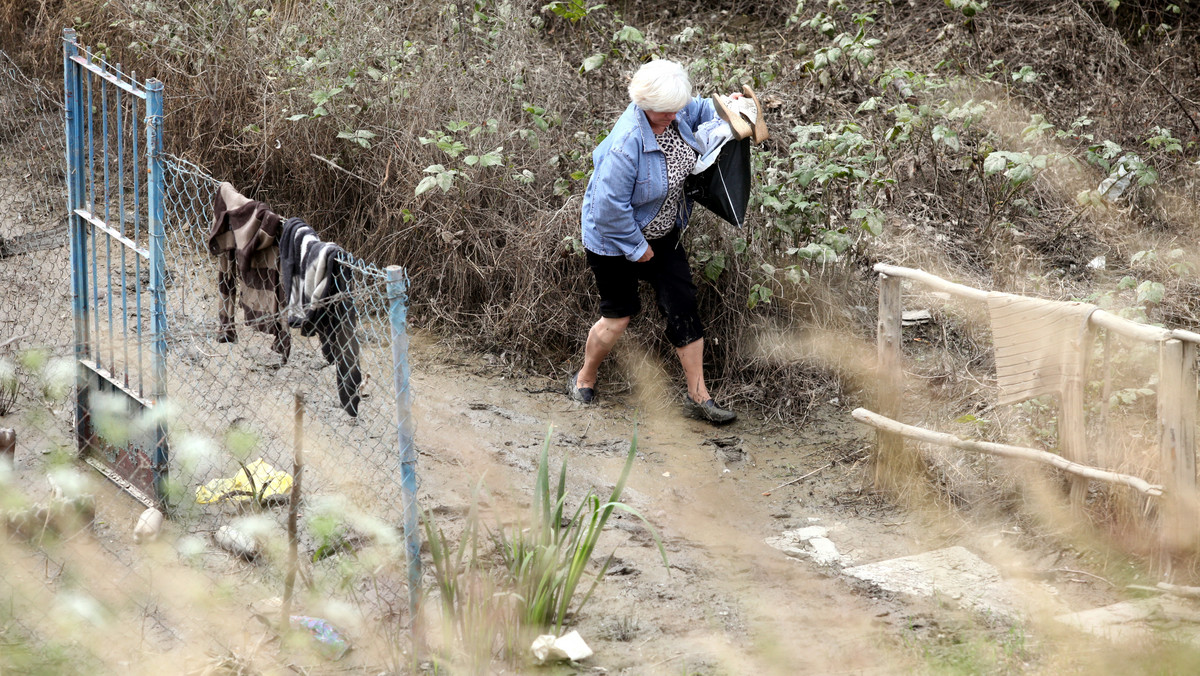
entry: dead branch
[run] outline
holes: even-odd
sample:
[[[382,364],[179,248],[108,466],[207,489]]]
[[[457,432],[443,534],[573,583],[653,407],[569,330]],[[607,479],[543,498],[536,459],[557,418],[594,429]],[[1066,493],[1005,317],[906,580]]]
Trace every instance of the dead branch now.
[[[1154,485],[1138,477],[1113,472],[1075,463],[1055,454],[1034,449],[982,441],[964,440],[949,434],[937,432],[901,423],[862,408],[857,408],[851,413],[855,419],[867,425],[911,439],[964,450],[1023,460],[1028,460],[1050,465],[1074,475],[1105,482],[1129,486],[1148,496],[1159,497],[1163,496],[1163,486]]]

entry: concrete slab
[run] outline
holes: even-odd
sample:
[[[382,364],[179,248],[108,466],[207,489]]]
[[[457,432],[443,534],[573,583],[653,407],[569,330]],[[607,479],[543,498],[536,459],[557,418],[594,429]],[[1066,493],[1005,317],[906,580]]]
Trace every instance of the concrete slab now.
[[[1008,621],[1020,621],[1023,617],[1015,589],[1004,581],[996,568],[961,546],[957,546],[845,569],[843,574],[872,583],[888,591],[922,597],[938,597],[951,601],[960,607],[999,617]]]
[[[1112,605],[1058,616],[1055,620],[1090,634],[1116,642],[1145,640],[1151,636],[1151,630],[1146,621],[1157,613],[1158,599],[1140,599],[1133,601],[1121,602]]]
[[[1141,642],[1166,632],[1175,639],[1200,644],[1200,604],[1196,600],[1165,595],[1158,597],[1132,600],[1083,611],[1056,616],[1056,620],[1084,632],[1118,643]]]

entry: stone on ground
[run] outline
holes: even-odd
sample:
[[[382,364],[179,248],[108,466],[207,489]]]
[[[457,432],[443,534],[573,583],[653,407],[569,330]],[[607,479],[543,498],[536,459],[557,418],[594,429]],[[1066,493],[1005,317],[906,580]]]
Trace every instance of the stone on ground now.
[[[888,591],[922,597],[936,597],[952,601],[962,608],[1013,621],[1022,619],[1021,605],[1017,601],[1018,592],[1003,579],[996,568],[961,546],[947,548],[845,569],[844,574],[876,585]]]

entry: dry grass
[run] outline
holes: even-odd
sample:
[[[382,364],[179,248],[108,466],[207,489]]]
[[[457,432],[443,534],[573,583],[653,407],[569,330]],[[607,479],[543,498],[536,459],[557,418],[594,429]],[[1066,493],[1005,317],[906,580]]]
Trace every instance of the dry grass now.
[[[886,217],[882,238],[861,237],[836,265],[800,264],[812,277],[802,285],[765,277],[760,266],[796,264],[786,249],[807,243],[806,234],[780,235],[775,212],[759,208],[740,234],[699,216],[690,250],[727,253],[728,266],[716,281],[700,280],[714,389],[727,401],[757,406],[775,421],[794,421],[833,397],[867,398],[871,390],[876,260],[918,267],[969,285],[1059,299],[1086,299],[1175,327],[1200,324],[1194,215],[1200,182],[1191,160],[1200,141],[1200,89],[1194,7],[1175,20],[1157,3],[1124,1],[1116,14],[1090,2],[995,2],[970,24],[940,3],[847,3],[852,11],[877,11],[870,33],[883,39],[876,62],[822,79],[802,65],[826,39],[788,21],[793,1],[714,3],[702,13],[663,3],[615,3],[576,24],[540,10],[542,3],[479,3],[483,17],[464,12],[471,4],[400,3],[381,9],[350,2],[326,13],[301,0],[264,7],[265,15],[237,14],[224,3],[152,10],[135,1],[116,6],[91,0],[39,5],[0,0],[0,46],[24,37],[24,63],[54,65],[59,30],[79,17],[85,42],[111,44],[117,59],[168,82],[168,147],[325,232],[366,258],[410,268],[414,321],[559,380],[577,357],[595,312],[590,275],[573,245],[584,183],[570,174],[589,169],[589,152],[624,105],[623,78],[653,54],[704,62],[696,74],[697,91],[707,93],[750,78],[780,103],[769,115],[772,136],[758,160],[790,155],[794,125],[852,121],[883,149],[874,169],[893,183],[868,196]],[[905,307],[930,307],[933,324],[907,329],[909,406],[905,420],[1006,443],[1051,447],[1056,435],[1054,412],[1038,404],[998,410],[985,313],[906,289]],[[1007,463],[929,451],[920,469],[928,482],[906,482],[920,499],[971,510],[1049,514],[1042,527],[1078,522],[1061,511],[1063,478],[1037,482]],[[899,97],[872,78],[899,65],[955,84],[921,93],[916,105],[987,100],[991,105],[954,152],[932,141],[927,128],[909,143],[884,144]],[[1111,140],[1156,166],[1159,181],[1108,207],[1081,208],[1075,196],[1098,185],[1107,172],[1084,159],[1089,141],[1071,136],[1030,138],[1023,131],[1035,114],[1063,130],[1085,114],[1096,142]],[[636,322],[605,377],[656,416],[677,367],[654,316]],[[1153,398],[1144,396],[1107,413],[1107,432],[1092,431],[1097,464],[1148,477],[1158,472]],[[1100,489],[1090,494],[1089,517],[1124,551],[1148,554],[1146,535],[1160,515],[1126,492]],[[1078,162],[1054,164],[1005,202],[999,176],[983,176],[981,162],[994,149],[1073,157]],[[1114,391],[1147,387],[1154,362],[1126,347],[1108,385],[1096,384],[1087,395],[1095,423]],[[464,172],[449,191],[414,192],[430,165]],[[1153,126],[1169,128],[1184,146],[1177,154],[1143,144]],[[1163,284],[1163,300],[1144,303],[1124,279]],[[419,140],[444,133],[466,146],[457,158]],[[504,166],[481,169],[462,160],[502,146]],[[776,295],[768,306],[746,307],[751,287],[769,281]],[[315,93],[338,87],[322,118],[287,120],[315,109]],[[625,24],[638,27],[654,46],[611,39]],[[717,58],[725,40],[752,43],[755,51]],[[578,73],[582,59],[603,51],[609,62],[589,74]],[[1041,75],[1018,87],[1009,74],[1027,64]],[[833,199],[831,223],[849,223],[843,200]],[[689,43],[671,41],[693,24],[705,32]],[[884,102],[875,114],[855,111],[873,95]],[[370,131],[369,148],[337,135]],[[830,8],[810,2],[803,19]],[[968,413],[987,423],[954,423]],[[746,240],[746,254],[733,254],[737,239]],[[830,10],[846,27],[851,13]],[[1086,266],[1103,254],[1105,269]],[[1156,33],[1165,20],[1177,28]]]

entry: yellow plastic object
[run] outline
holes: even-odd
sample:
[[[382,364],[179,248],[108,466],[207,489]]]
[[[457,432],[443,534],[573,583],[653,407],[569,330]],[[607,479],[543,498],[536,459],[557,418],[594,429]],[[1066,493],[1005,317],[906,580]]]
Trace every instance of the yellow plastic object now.
[[[196,489],[197,503],[208,504],[224,501],[245,501],[256,495],[259,501],[289,494],[293,484],[293,477],[286,472],[278,470],[260,458],[247,465],[232,478],[215,479]],[[249,479],[253,477],[253,486]]]

